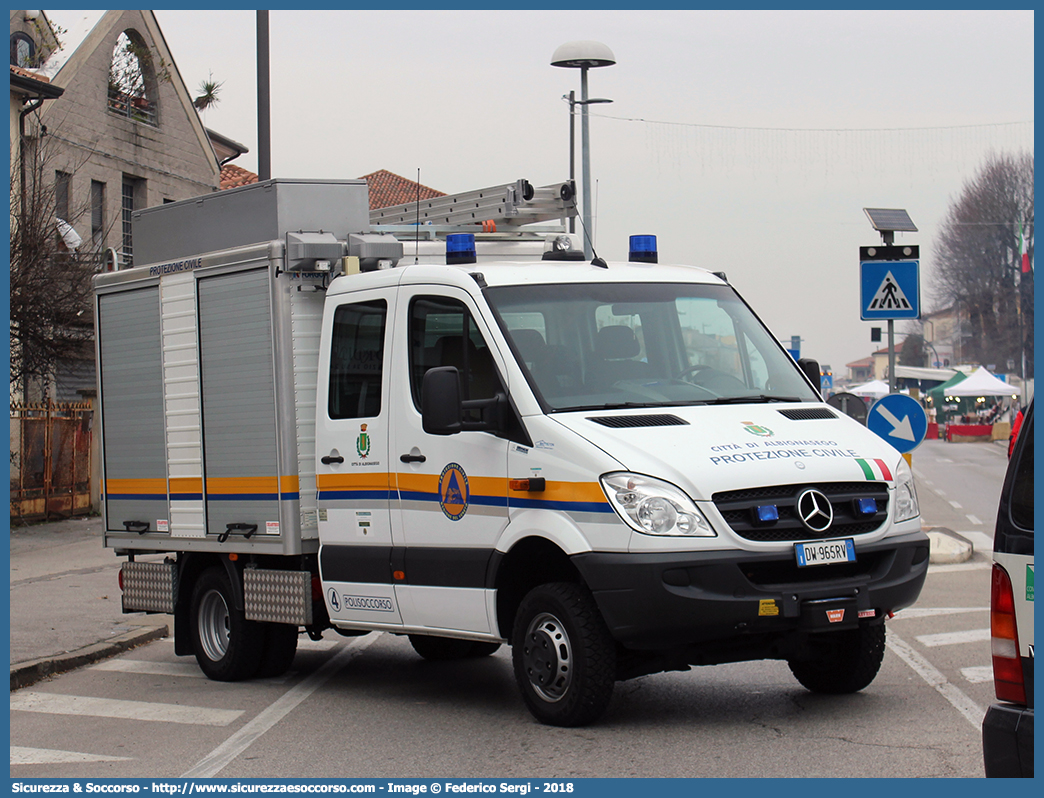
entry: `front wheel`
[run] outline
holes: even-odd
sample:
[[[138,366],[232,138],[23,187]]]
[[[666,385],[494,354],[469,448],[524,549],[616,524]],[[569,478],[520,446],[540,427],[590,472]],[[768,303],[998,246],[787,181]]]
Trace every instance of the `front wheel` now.
[[[610,701],[616,677],[615,644],[588,589],[575,583],[550,583],[533,588],[520,604],[515,620],[512,642],[515,677],[527,707],[538,720],[549,725],[573,727],[591,723],[604,713]]]
[[[885,627],[884,623],[850,630],[823,634],[813,641],[809,657],[790,660],[788,664],[793,674],[801,684],[810,691],[829,694],[844,694],[856,692],[868,686],[875,679],[883,660],[885,645]]]
[[[235,608],[232,587],[227,573],[220,567],[213,567],[203,572],[195,583],[192,594],[190,617],[193,647],[197,661],[202,671],[211,679],[219,681],[236,681],[249,679],[257,673],[265,640],[264,628],[261,624],[246,620],[243,611]]]

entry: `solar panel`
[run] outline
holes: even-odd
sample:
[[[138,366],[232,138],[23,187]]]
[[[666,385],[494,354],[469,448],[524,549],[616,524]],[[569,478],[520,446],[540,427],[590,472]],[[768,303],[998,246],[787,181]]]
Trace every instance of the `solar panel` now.
[[[917,232],[918,230],[905,209],[863,208],[874,229],[880,231],[907,232]]]

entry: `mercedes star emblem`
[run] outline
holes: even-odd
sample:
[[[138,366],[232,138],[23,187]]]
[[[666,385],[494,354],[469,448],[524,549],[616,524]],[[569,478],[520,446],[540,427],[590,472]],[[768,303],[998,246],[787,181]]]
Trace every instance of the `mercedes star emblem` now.
[[[807,489],[799,495],[797,502],[797,509],[798,515],[802,522],[809,530],[819,533],[825,532],[831,525],[833,520],[833,508],[828,498],[821,491],[814,489]]]

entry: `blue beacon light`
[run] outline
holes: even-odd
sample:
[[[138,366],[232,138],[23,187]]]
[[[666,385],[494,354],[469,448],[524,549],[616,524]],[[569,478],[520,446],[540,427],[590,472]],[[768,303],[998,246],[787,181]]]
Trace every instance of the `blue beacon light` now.
[[[475,240],[475,235],[468,233],[462,234],[451,234],[446,237],[446,264],[453,265],[476,263],[477,259]]]
[[[629,255],[628,259],[630,262],[651,263],[658,263],[657,243],[655,235],[633,235],[629,237]]]

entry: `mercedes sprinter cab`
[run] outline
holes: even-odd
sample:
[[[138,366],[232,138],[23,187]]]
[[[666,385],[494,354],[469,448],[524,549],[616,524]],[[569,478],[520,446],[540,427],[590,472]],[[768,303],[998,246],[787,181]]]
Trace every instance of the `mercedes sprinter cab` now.
[[[543,722],[567,726],[590,722],[606,708],[615,680],[687,666],[764,658],[784,658],[799,681],[810,690],[844,694],[869,686],[883,659],[886,616],[915,602],[929,563],[911,470],[901,454],[860,424],[826,406],[806,375],[721,275],[686,266],[658,264],[654,250],[620,264],[567,259],[528,263],[470,263],[450,246],[460,265],[419,264],[333,280],[327,294],[318,370],[332,374],[317,421],[321,572],[332,624],[512,644],[516,678],[530,711]],[[362,378],[348,364],[373,363]]]

